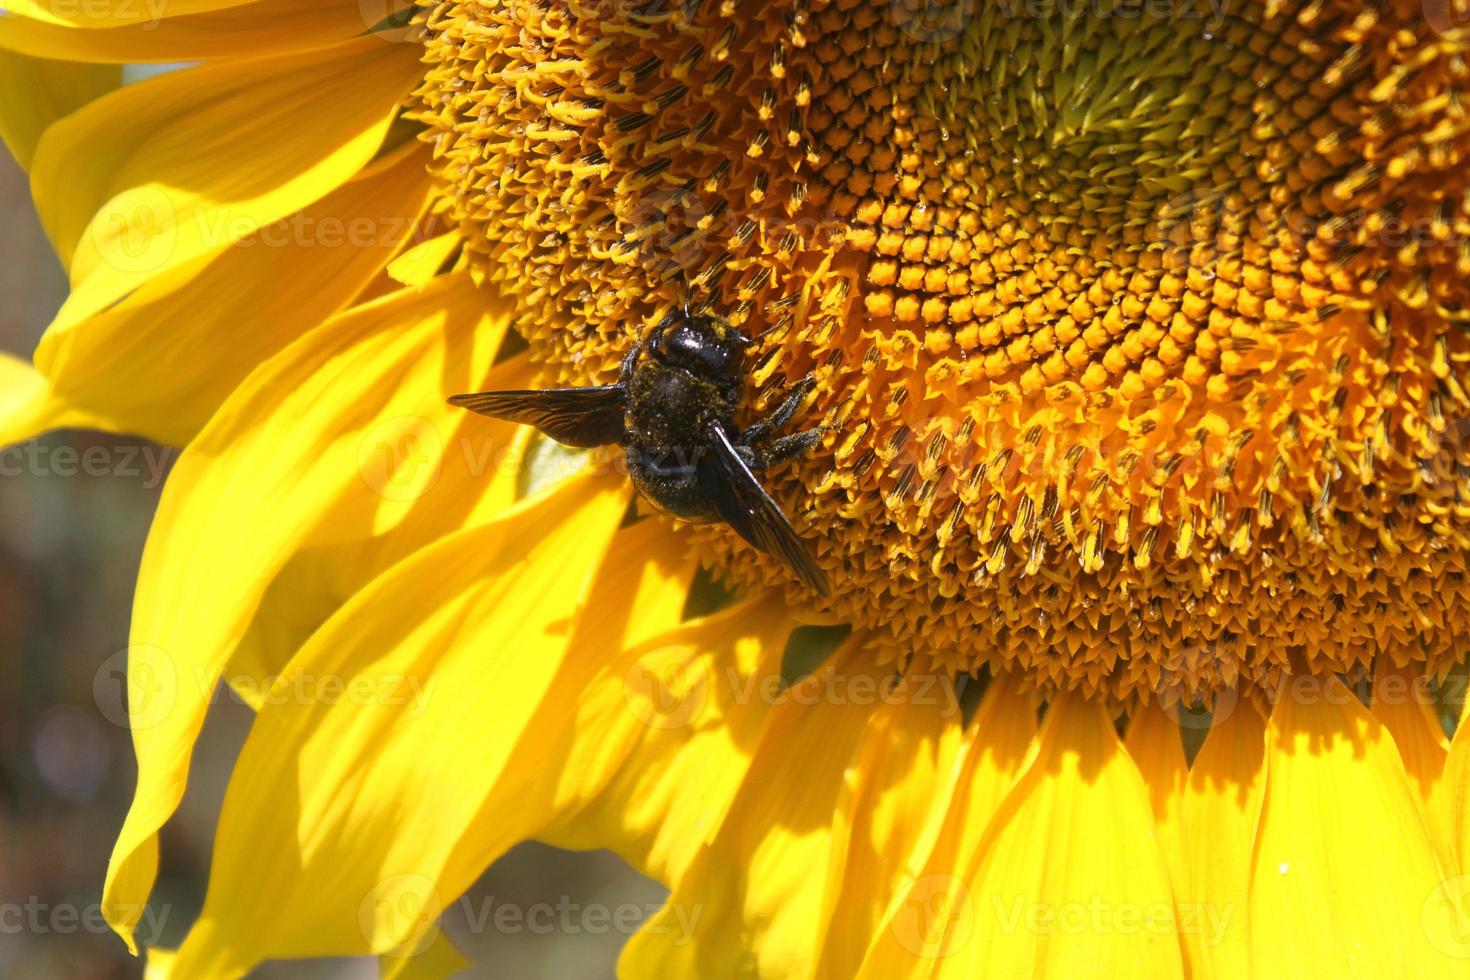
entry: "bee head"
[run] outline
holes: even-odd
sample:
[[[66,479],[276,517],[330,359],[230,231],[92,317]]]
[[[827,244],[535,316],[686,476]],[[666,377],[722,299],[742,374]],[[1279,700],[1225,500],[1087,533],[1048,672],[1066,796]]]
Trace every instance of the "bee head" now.
[[[651,332],[647,341],[647,353],[663,363],[684,369],[700,377],[724,379],[737,376],[743,365],[745,348],[750,344],[748,338],[726,321],[714,316],[691,314],[687,310],[669,314]]]

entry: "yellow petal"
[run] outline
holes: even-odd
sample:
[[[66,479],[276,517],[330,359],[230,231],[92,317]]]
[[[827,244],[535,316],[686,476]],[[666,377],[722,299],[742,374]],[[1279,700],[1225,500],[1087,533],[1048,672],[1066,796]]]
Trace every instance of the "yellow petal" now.
[[[771,708],[745,782],[714,840],[674,886],[664,907],[628,944],[619,963],[619,975],[668,978],[727,976],[799,977],[812,975],[820,949],[826,907],[824,869],[835,853],[831,821],[844,787],[844,774],[875,706],[871,698],[850,693],[882,682],[882,674],[854,666],[851,642],[814,673],[800,680]]]
[[[742,603],[712,617],[679,623],[694,568],[682,541],[660,521],[645,520],[617,530],[574,627],[557,677],[520,740],[520,749],[485,801],[478,832],[461,839],[458,857],[469,868],[485,867],[517,838],[505,829],[513,825],[548,842],[571,848],[611,847],[639,868],[674,878],[717,826],[745,768],[737,764],[750,730],[727,715],[728,698],[713,687],[750,669],[751,660],[769,661],[768,632],[788,624],[768,599]]]
[[[1461,876],[1470,875],[1470,726],[1462,721],[1456,731],[1447,755],[1441,797],[1452,866]],[[1466,911],[1470,914],[1470,904],[1466,904]],[[1470,894],[1465,899],[1470,903]]]
[[[121,69],[117,66],[103,66],[38,58],[0,50],[0,137],[23,168],[29,169],[37,144],[46,128],[56,121],[121,85]],[[0,18],[0,32],[5,22]]]
[[[347,312],[313,332],[253,373],[181,457],[166,487],[143,558],[135,603],[129,669],[130,707],[140,775],[134,801],[114,851],[104,898],[115,926],[126,936],[151,887],[156,861],[156,831],[171,814],[183,792],[189,752],[216,682],[241,638],[264,591],[291,555],[304,548],[369,537],[390,530],[438,476],[437,450],[465,417],[442,402],[447,391],[471,390],[487,371],[507,319],[490,294],[474,289],[465,277],[452,277]]]
[[[403,0],[260,0],[212,10],[187,12],[169,0],[130,0],[135,11],[155,10],[155,17],[144,20],[97,22],[74,25],[14,15],[0,18],[0,47],[39,57],[110,63],[189,63],[216,58],[248,56],[318,48],[363,34],[399,5]],[[49,4],[59,10],[68,5]]]
[[[447,936],[440,925],[436,924],[426,931],[418,948],[408,952],[385,955],[380,958],[380,980],[445,980],[458,974],[471,964]]]
[[[966,728],[957,765],[960,774],[943,822],[920,874],[889,903],[880,926],[874,929],[858,976],[878,980],[902,976],[929,977],[942,950],[949,914],[969,911],[958,899],[968,893],[961,876],[971,866],[990,821],[1026,767],[1035,748],[1036,714],[1034,701],[1020,690],[1011,675],[1000,675],[991,681],[977,715]],[[834,934],[829,942],[841,942],[844,938]]]
[[[1069,694],[1052,702],[1038,739],[1037,755],[996,813],[979,848],[978,861],[954,899],[935,977],[1183,977],[1181,946],[1166,864],[1156,837],[1147,790],[1102,707]]]
[[[768,596],[662,632],[601,665],[587,664],[582,675],[593,679],[575,692],[575,706],[566,716],[575,718],[553,743],[555,757],[568,759],[547,809],[561,815],[556,824],[539,832],[541,839],[566,848],[611,847],[639,869],[666,882],[676,882],[722,824],[748,769],[779,678],[780,654],[792,625],[778,602]],[[670,610],[652,606],[650,613],[667,621]],[[586,663],[578,648],[586,643],[574,643],[573,659]]]
[[[153,948],[147,951],[144,975],[144,980],[178,980],[178,975],[173,971],[176,958],[176,951]]]
[[[1375,670],[1372,712],[1392,736],[1440,854],[1443,866],[1454,867],[1453,849],[1450,843],[1448,801],[1443,798],[1442,787],[1449,742],[1440,719],[1433,689],[1422,673],[1394,666],[1389,657],[1380,655]]]
[[[1251,945],[1255,975],[1269,977],[1328,976],[1336,978],[1465,977],[1466,961],[1446,954],[1445,943],[1457,933],[1453,910],[1438,898],[1442,877],[1431,840],[1392,737],[1340,681],[1330,677],[1308,695],[1296,690],[1278,700],[1268,724],[1266,747],[1266,788],[1252,871],[1250,905]]]
[[[324,51],[192,68],[159,76],[111,93],[49,127],[35,154],[32,186],[39,215],[70,274],[74,291],[58,316],[58,330],[98,312],[148,280],[244,238],[333,191],[369,161],[380,146],[397,105],[420,75],[415,48],[367,38]]]
[[[496,518],[517,499],[531,436],[530,428],[466,415],[457,432],[442,440],[425,439],[426,456],[435,475],[431,485],[407,484],[406,512],[390,534],[374,534],[364,526],[354,538],[346,527],[338,527],[334,544],[304,548],[291,556],[266,586],[250,624],[229,661],[226,679],[247,704],[258,709],[264,691],[301,645],[356,592],[403,559],[443,537]],[[495,367],[478,387],[507,390],[528,387],[535,371],[521,355]],[[639,621],[659,622],[644,600]],[[647,550],[666,548],[662,537]]]
[[[61,404],[51,398],[47,381],[30,363],[0,352],[0,447],[26,441],[48,430],[62,427],[95,428],[104,427],[99,419]]]
[[[1225,980],[1250,976],[1248,903],[1251,859],[1265,787],[1265,720],[1251,704],[1231,697],[1217,706],[1212,726],[1190,770],[1184,805],[1185,842],[1189,868],[1184,880],[1187,890],[1177,898],[1187,945],[1197,975]]]
[[[561,667],[525,733],[503,732],[500,737],[523,745],[485,799],[474,829],[459,840],[455,859],[471,870],[489,865],[510,843],[532,834],[561,843],[558,832],[545,826],[558,817],[575,816],[578,828],[590,822],[609,832],[595,835],[590,846],[612,846],[642,867],[656,863],[663,870],[697,850],[703,838],[696,824],[724,783],[739,783],[720,753],[725,743],[738,737],[739,725],[728,732],[713,724],[678,724],[692,705],[672,705],[672,717],[639,700],[646,661],[675,646],[680,631],[663,632],[678,622],[692,569],[681,542],[657,521],[643,521],[616,532],[577,622]],[[713,643],[698,647],[708,662],[723,663],[724,646]],[[726,618],[740,636],[750,624],[732,616]],[[359,552],[371,565],[383,556],[366,547]],[[669,783],[659,792],[655,781],[665,773]],[[650,630],[661,637],[638,645]],[[606,811],[601,820],[589,821],[587,814]],[[403,527],[388,538],[403,537]],[[601,672],[605,678],[586,683]]]
[[[846,776],[843,795],[834,818],[834,852],[827,866],[826,911],[820,976],[854,977],[867,947],[853,938],[872,936],[896,897],[924,875],[924,868],[957,788],[967,745],[956,688],[949,678],[911,673],[898,682],[877,709]]]
[[[428,196],[424,148],[410,146],[380,167],[375,164],[320,201],[228,247],[218,249],[147,282],[120,303],[67,329],[53,329],[42,339],[35,362],[50,380],[52,397],[106,419],[108,429],[137,433],[173,446],[186,444],[251,370],[349,304],[409,236]]]
[[[0,353],[0,446],[26,441],[48,427],[41,418],[46,391],[46,380],[28,363],[7,354]]]
[[[516,741],[538,712],[562,661],[569,632],[628,500],[625,482],[583,476],[516,507],[494,523],[449,537],[397,566],[354,598],[301,650],[264,705],[237,762],[220,819],[205,907],[179,952],[178,971],[194,979],[236,975],[267,959],[419,949],[443,908],[483,871],[477,846],[466,846],[466,838],[499,837],[502,847],[524,835],[542,815],[504,805],[487,815],[483,804],[509,765],[547,765],[546,757],[527,758]],[[260,847],[263,841],[291,841],[290,847]]]
[[[437,275],[462,244],[464,238],[457,232],[451,232],[432,238],[413,247],[397,258],[388,267],[388,274],[399,283],[406,285],[417,285]]]
[[[1186,785],[1189,772],[1179,727],[1175,720],[1155,703],[1141,708],[1129,722],[1125,746],[1146,785],[1159,841],[1169,872],[1171,887],[1177,901],[1189,892],[1183,809]],[[1185,953],[1192,963],[1200,959],[1192,930],[1181,929],[1185,944]],[[1189,909],[1180,907],[1180,918],[1194,913]]]
[[[50,2],[46,0],[7,0],[5,7],[7,13],[52,23],[84,29],[102,29],[127,24],[143,24],[156,21],[166,15],[183,15],[243,5],[249,0],[167,0],[163,2],[139,2],[135,0],[93,0],[86,4],[69,4]]]

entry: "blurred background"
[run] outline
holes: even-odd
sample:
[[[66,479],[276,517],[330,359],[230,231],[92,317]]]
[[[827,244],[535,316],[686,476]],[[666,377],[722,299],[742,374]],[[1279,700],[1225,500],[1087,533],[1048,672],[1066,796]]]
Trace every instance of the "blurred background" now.
[[[122,706],[124,658],[134,578],[162,479],[177,452],[132,438],[67,431],[0,452],[0,977],[45,980],[142,977],[143,966],[101,922],[98,902],[108,855],[130,799],[136,771]],[[473,964],[462,977],[613,977],[616,956],[634,923],[653,914],[665,892],[607,853],[574,854],[526,843],[497,863],[445,917],[445,928]],[[166,947],[177,944],[202,903],[215,820],[231,767],[251,720],[250,712],[222,691],[197,748],[188,795],[164,836],[162,872],[148,919]],[[28,356],[65,294],[65,278],[36,221],[22,171],[0,148],[0,349]],[[263,978],[377,978],[377,963],[362,960],[277,964],[254,974]]]

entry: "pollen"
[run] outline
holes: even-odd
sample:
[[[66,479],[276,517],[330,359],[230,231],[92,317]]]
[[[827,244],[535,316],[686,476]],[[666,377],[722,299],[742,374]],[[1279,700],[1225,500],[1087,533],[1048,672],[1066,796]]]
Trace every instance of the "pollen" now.
[[[764,478],[827,570],[835,591],[820,611],[867,631],[897,662],[952,672],[1014,669],[1042,690],[1077,689],[1124,704],[1208,701],[1222,691],[1267,689],[1294,672],[1359,674],[1381,655],[1437,677],[1459,659],[1455,638],[1470,630],[1465,574],[1470,518],[1470,34],[1408,2],[1159,2],[930,4],[912,0],[775,0],[754,6],[696,0],[420,0],[428,68],[417,111],[432,142],[441,221],[460,230],[473,272],[517,303],[517,326],[550,380],[580,385],[611,380],[621,356],[657,318],[686,300],[727,317],[753,339],[747,409],[752,420],[807,374],[817,381],[803,419],[832,427],[817,452]],[[706,559],[747,585],[782,584],[794,602],[813,602],[779,565],[711,526],[685,531]]]

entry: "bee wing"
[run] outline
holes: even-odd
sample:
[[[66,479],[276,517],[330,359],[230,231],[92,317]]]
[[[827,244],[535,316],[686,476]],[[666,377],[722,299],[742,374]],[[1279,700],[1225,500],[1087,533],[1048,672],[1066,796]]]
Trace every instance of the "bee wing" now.
[[[625,390],[622,385],[559,389],[495,391],[452,396],[448,403],[484,415],[508,421],[533,425],[547,436],[565,445],[578,448],[587,448],[621,442],[624,435]]]
[[[783,561],[813,590],[824,597],[831,591],[824,573],[817,565],[780,507],[765,490],[736,450],[723,426],[716,421],[709,427],[709,447],[713,452],[702,458],[699,473],[701,488],[714,504],[719,515],[752,546]]]

